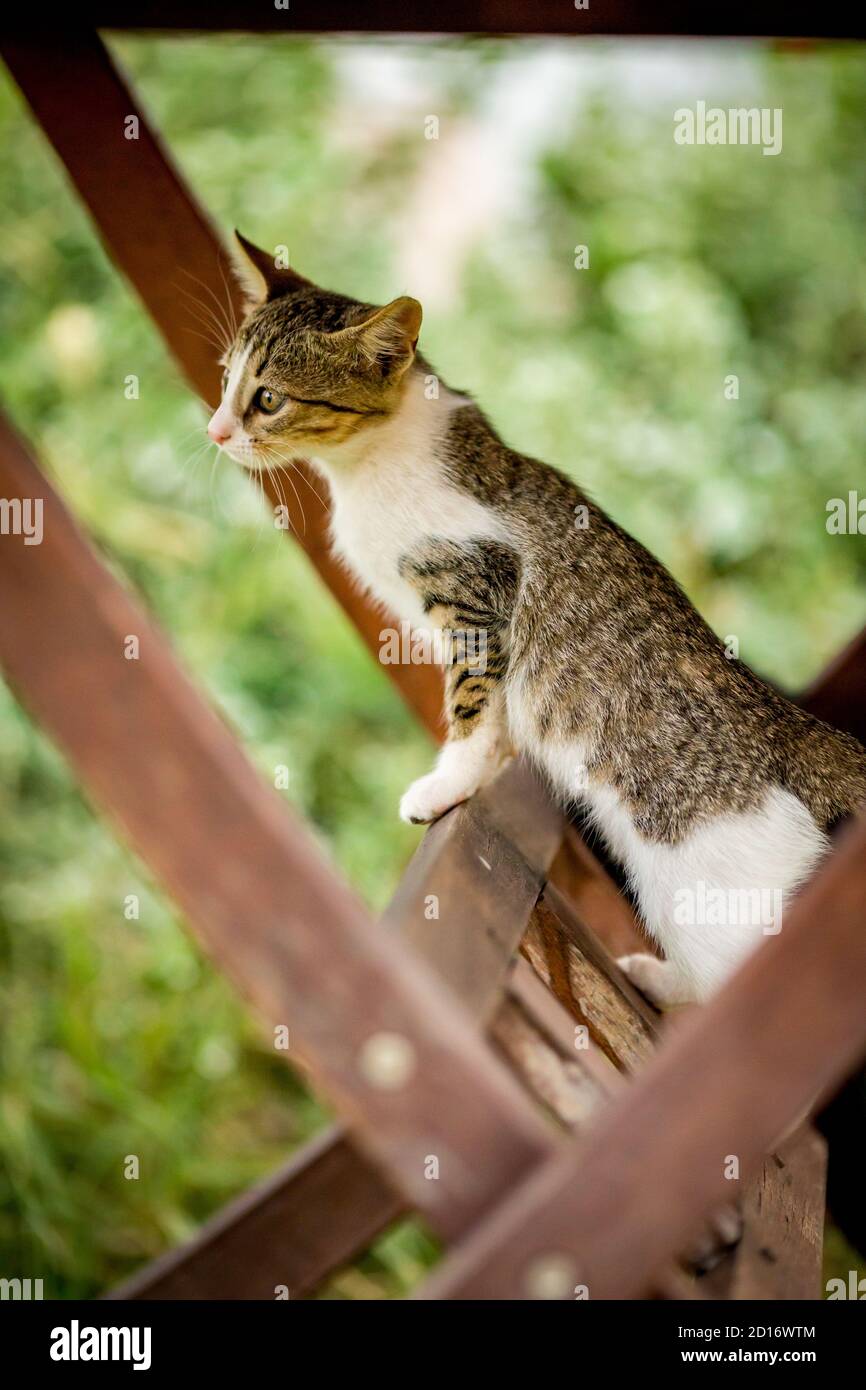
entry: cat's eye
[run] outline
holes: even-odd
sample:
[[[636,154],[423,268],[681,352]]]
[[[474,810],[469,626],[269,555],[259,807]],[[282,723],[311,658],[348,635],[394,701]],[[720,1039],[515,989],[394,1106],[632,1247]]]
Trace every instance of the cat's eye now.
[[[225,368],[223,372],[222,379],[222,386],[221,388],[223,396],[225,394],[229,379],[229,373],[228,368]]]
[[[267,414],[272,414],[276,412],[284,402],[285,397],[281,396],[267,388],[260,388],[257,392],[253,403],[256,408]]]

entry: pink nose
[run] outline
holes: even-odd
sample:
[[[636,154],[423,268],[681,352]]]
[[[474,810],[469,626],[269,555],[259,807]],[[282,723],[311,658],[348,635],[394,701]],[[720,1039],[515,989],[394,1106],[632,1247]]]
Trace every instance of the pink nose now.
[[[219,445],[224,444],[230,437],[232,432],[231,429],[226,429],[222,423],[217,423],[212,419],[207,428],[207,432],[212,441]]]

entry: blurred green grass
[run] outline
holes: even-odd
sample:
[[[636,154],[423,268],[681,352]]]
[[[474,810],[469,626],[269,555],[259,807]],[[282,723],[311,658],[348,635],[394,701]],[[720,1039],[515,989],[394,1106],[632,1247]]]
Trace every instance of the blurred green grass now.
[[[635,109],[620,98],[600,44],[595,92],[565,132],[554,132],[533,162],[531,193],[488,225],[460,270],[458,296],[427,311],[423,347],[447,380],[473,391],[510,443],[566,469],[668,563],[719,633],[739,635],[742,657],[789,688],[801,687],[863,622],[864,553],[859,538],[827,536],[825,501],[863,483],[866,193],[861,175],[866,121],[866,61],[858,49],[757,57],[770,104],[785,109],[784,154],[771,160],[742,147],[699,151],[673,145],[670,109]],[[277,533],[245,478],[199,449],[203,412],[182,384],[137,301],[117,275],[11,82],[0,79],[0,386],[4,403],[112,567],[145,598],[198,681],[231,722],[265,777],[290,767],[289,799],[310,820],[325,850],[374,910],[386,901],[418,836],[395,819],[398,795],[429,759],[428,743],[297,550]],[[189,940],[175,912],[87,807],[62,760],[0,686],[0,1271],[44,1278],[51,1296],[88,1296],[192,1230],[213,1208],[275,1166],[325,1119],[321,1108],[267,1046],[244,1009]],[[185,173],[223,228],[238,225],[265,246],[287,241],[304,274],[376,302],[414,288],[399,282],[401,216],[432,152],[421,136],[423,113],[435,109],[446,132],[484,118],[484,94],[514,60],[503,43],[434,43],[412,51],[425,106],[376,130],[367,142],[343,138],[346,46],[304,40],[132,39],[114,43]],[[331,1289],[332,1297],[389,1296],[409,1284],[430,1257],[426,1236],[406,1226]],[[574,245],[590,246],[590,270],[573,269]],[[128,894],[141,896],[140,921],[123,917]],[[142,1161],[137,1182],[122,1177],[126,1154]],[[740,400],[724,399],[728,374],[740,376]],[[140,399],[125,399],[127,374],[139,376]]]

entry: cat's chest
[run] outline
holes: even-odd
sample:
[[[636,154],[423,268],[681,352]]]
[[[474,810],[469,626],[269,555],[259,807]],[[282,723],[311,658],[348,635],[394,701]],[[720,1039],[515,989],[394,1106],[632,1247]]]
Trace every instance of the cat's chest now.
[[[331,545],[365,585],[399,617],[420,625],[425,617],[418,593],[399,573],[399,561],[432,536],[459,542],[474,537],[500,536],[501,528],[495,516],[472,498],[443,482],[405,464],[332,484]]]

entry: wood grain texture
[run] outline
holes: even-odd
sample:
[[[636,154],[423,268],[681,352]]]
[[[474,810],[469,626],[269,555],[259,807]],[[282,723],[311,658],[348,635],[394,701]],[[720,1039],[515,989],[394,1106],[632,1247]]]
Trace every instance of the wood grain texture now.
[[[105,809],[184,913],[205,948],[256,1008],[268,1027],[288,1026],[294,1059],[309,1067],[369,1152],[382,1162],[404,1194],[444,1233],[462,1229],[526,1167],[549,1150],[551,1139],[504,1068],[492,1056],[468,1017],[426,964],[375,926],[351,892],[336,878],[311,837],[273,790],[260,779],[225,724],[190,686],[160,632],[99,560],[7,424],[0,418],[0,496],[43,499],[44,539],[30,547],[23,536],[5,535],[0,543],[0,663],[23,702],[63,749],[91,796]],[[401,1081],[388,1083],[373,1062],[397,1046]],[[425,1156],[440,1154],[440,1181],[425,1180]],[[124,658],[129,634],[139,638],[139,659]]]
[[[559,891],[549,883],[533,913],[522,949],[539,976],[576,1021],[587,1026],[592,1038],[610,1059],[625,1070],[633,1069],[649,1056],[654,1044],[658,1018],[651,1007],[625,977],[608,954],[605,947],[583,923]]]
[[[726,1157],[737,1155],[743,1180],[756,1173],[779,1133],[862,1058],[866,1045],[866,1016],[862,1004],[866,983],[866,824],[861,820],[848,829],[828,863],[798,897],[779,936],[768,940],[704,1008],[684,1015],[669,1032],[637,1082],[604,1109],[588,1134],[571,1151],[540,1168],[445,1263],[426,1291],[427,1296],[454,1298],[523,1298],[532,1262],[553,1250],[566,1259],[595,1299],[638,1297],[645,1292],[659,1266],[696,1236],[699,1222],[735,1194],[737,1184],[725,1178]]]
[[[414,946],[480,1021],[488,1019],[496,1006],[546,870],[560,841],[561,823],[532,773],[521,764],[512,764],[482,796],[450,813],[427,832],[386,914],[388,927]],[[335,1128],[306,1147],[268,1183],[227,1207],[190,1243],[147,1266],[110,1296],[120,1298],[253,1298],[283,1282],[295,1298],[308,1296],[336,1269],[356,1257],[380,1231],[407,1211],[407,1206],[343,1129]],[[425,909],[428,892],[437,894],[439,916],[431,918]],[[483,851],[493,878],[476,861]]]
[[[562,1125],[575,1132],[592,1121],[599,1108],[626,1086],[625,1078],[591,1040],[575,1045],[575,1026],[570,1016],[523,958],[515,962],[508,979],[507,994],[493,1022],[492,1036],[528,1089],[542,1102]],[[646,1294],[649,1298],[702,1300],[705,1292],[679,1264],[671,1263],[654,1279]]]
[[[764,1158],[743,1199],[743,1236],[738,1246],[700,1284],[705,1296],[735,1300],[785,1301],[821,1298],[827,1161],[827,1144],[811,1125],[804,1125]]]
[[[114,1300],[274,1300],[278,1286],[285,1285],[291,1299],[307,1297],[331,1271],[350,1260],[402,1213],[403,1203],[373,1165],[361,1158],[344,1131],[332,1127],[301,1148],[283,1169],[227,1206],[202,1228],[194,1239],[150,1263],[106,1296]]]
[[[620,1080],[613,1066],[591,1041],[580,1048],[576,1047],[574,1027],[566,1013],[540,982],[525,961],[519,961],[510,975],[505,998],[500,1005],[492,1025],[492,1037],[531,1093],[547,1107],[560,1123],[573,1130],[586,1123],[613,1092]]]
[[[511,764],[491,786],[428,829],[384,916],[384,923],[424,956],[483,1022],[488,1019],[502,992],[505,966],[516,952],[562,836],[565,821],[529,768],[519,761]]]
[[[550,880],[569,902],[580,919],[587,924],[613,957],[640,951],[655,951],[655,947],[639,925],[632,906],[594,851],[589,848],[578,825],[569,825],[558,854],[551,868]]]

